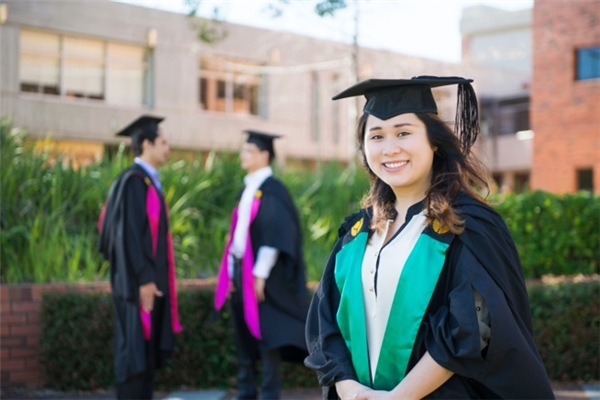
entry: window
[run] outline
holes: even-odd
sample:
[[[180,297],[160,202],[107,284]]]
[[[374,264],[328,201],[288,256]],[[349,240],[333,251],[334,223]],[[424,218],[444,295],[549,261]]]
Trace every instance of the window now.
[[[20,66],[19,71],[21,91],[72,98],[101,100],[109,103],[135,105],[150,105],[149,90],[148,55],[146,49],[142,47],[79,37],[61,35],[45,32],[22,30],[20,37]]]
[[[490,135],[495,136],[513,134],[517,132],[530,129],[530,110],[529,97],[519,97],[515,98],[504,99],[490,98],[482,98],[480,101],[480,110],[482,131],[484,135],[488,136]]]
[[[148,104],[150,99],[147,99],[147,88],[149,81],[146,49],[136,46],[113,43],[108,43],[107,90],[106,98],[108,103],[114,103],[134,105],[139,104]]]
[[[63,89],[66,97],[87,98],[103,100],[105,96],[104,83],[104,43],[100,41],[69,37],[64,37],[64,85]]]
[[[600,78],[600,46],[595,46],[593,47],[581,48],[576,50],[576,79],[580,80]]]
[[[203,56],[200,61],[199,82],[200,87],[199,94],[199,102],[202,109],[211,111],[266,116],[266,112],[261,112],[261,108],[267,105],[260,99],[263,78],[255,72],[257,64],[238,60],[232,60],[214,56]]]
[[[589,168],[583,169],[577,169],[577,190],[589,191],[592,192],[594,191],[593,184],[593,169]]]
[[[48,34],[31,31],[22,31],[20,38],[20,62],[19,66],[20,84],[21,91],[45,94],[56,95],[60,95],[60,39],[59,35]]]

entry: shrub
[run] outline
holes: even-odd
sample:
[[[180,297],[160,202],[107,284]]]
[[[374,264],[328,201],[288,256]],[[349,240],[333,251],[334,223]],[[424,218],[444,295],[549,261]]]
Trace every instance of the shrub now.
[[[40,364],[45,374],[48,387],[59,390],[90,390],[113,387],[114,383],[112,352],[113,315],[110,294],[83,294],[47,293],[42,300],[40,351]],[[588,381],[599,377],[600,280],[597,276],[580,282],[572,281],[541,283],[529,287],[530,302],[534,323],[534,338],[551,380],[572,381]],[[176,348],[170,366],[157,372],[156,381],[157,390],[174,390],[184,385],[191,388],[216,388],[229,389],[235,387],[236,362],[228,312],[224,311],[218,320],[213,317],[213,289],[182,290],[179,295],[180,313],[184,330],[176,336]],[[283,375],[286,388],[318,386],[314,372],[301,365],[284,363]]]
[[[113,311],[112,300],[110,294],[70,293],[48,293],[43,296],[41,315],[40,362],[48,387],[61,391],[84,390],[94,390],[114,387],[113,345]],[[195,388],[216,388],[229,389],[235,387],[236,359],[228,311],[224,311],[217,320],[213,307],[214,292],[210,290],[183,290],[178,295],[180,315],[184,330],[176,336],[175,350],[170,364],[156,373],[156,390],[173,390],[185,386]],[[307,387],[317,385],[314,372],[301,365],[283,363],[282,375],[286,387]]]
[[[508,196],[495,207],[505,220],[518,249],[526,278],[537,278],[547,274],[562,275],[593,274],[599,272],[600,252],[600,231],[598,227],[598,218],[600,214],[600,197],[586,192],[567,194],[561,196],[541,191],[535,191],[530,193]]]
[[[534,338],[546,367],[548,374],[552,380],[567,381],[584,381],[597,380],[600,375],[600,281],[596,275],[596,279],[560,279],[543,284],[531,286],[529,290],[530,303],[534,325]]]

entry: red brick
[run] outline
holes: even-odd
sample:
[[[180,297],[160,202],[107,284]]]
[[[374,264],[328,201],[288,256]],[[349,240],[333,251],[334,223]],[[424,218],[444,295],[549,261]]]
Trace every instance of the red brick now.
[[[32,370],[24,372],[11,372],[10,379],[11,383],[39,384],[41,377],[41,371],[37,370]]]
[[[27,314],[27,322],[30,324],[39,324],[39,317],[40,313],[32,312],[28,313]]]
[[[21,289],[21,297],[19,297],[23,300],[33,300],[32,297],[32,289],[31,285],[26,285],[28,286],[22,286]]]
[[[47,287],[40,285],[34,285],[36,286],[32,287],[32,299],[35,301],[41,301],[43,293],[48,292]]]
[[[0,300],[8,300],[9,298],[9,291],[7,286],[2,284],[1,286],[0,284]]]
[[[0,315],[3,315],[7,313],[10,313],[11,309],[11,302],[7,300],[3,300],[1,301],[0,302]]]
[[[37,361],[37,358],[28,358],[30,359],[25,359],[25,364],[28,369],[30,368],[33,369],[38,369],[39,367],[39,365]]]
[[[8,348],[26,345],[27,341],[25,337],[1,337],[0,339],[2,347],[3,348]]]
[[[3,337],[7,337],[11,335],[11,329],[10,325],[2,325],[4,326],[0,326],[0,336]]]
[[[40,309],[40,303],[38,302],[14,302],[11,304],[11,308],[13,312],[20,312],[39,311]]]
[[[10,349],[3,347],[0,350],[0,359],[2,360],[9,359]]]
[[[13,371],[21,370],[25,369],[25,364],[24,360],[20,359],[16,360],[8,359],[10,360],[3,360],[2,364],[0,366],[0,370]]]
[[[21,313],[17,314],[12,313],[8,314],[2,314],[1,319],[2,325],[7,324],[9,325],[17,323],[23,323],[27,322],[27,315]]]
[[[27,337],[25,342],[27,346],[33,347],[37,348],[39,345],[39,333],[36,335],[30,335]]]
[[[12,348],[14,349],[10,349],[10,358],[15,359],[24,359],[28,357],[35,356],[39,354],[38,350],[34,348]]]
[[[24,335],[28,336],[33,335],[39,335],[40,327],[37,325],[13,325],[10,329],[11,334],[16,336],[17,335]]]

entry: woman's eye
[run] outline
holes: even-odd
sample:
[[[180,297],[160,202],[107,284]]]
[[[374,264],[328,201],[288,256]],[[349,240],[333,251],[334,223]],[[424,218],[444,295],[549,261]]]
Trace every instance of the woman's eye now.
[[[411,133],[404,131],[400,132],[399,131],[398,136],[400,136],[401,137],[409,135]]]
[[[382,138],[382,136],[380,135],[374,135],[369,139],[373,140],[377,140]]]

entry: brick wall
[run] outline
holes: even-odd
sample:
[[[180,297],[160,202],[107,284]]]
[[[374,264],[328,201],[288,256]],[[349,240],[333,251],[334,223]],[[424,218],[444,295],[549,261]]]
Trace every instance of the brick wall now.
[[[40,331],[39,318],[42,295],[47,292],[110,292],[108,281],[83,284],[34,284],[0,285],[0,379],[1,387],[22,386],[43,386],[44,380],[38,361]],[[214,287],[214,280],[184,280],[178,285],[179,289],[198,289]]]
[[[546,1],[536,0],[534,4],[533,19],[533,70],[531,100],[531,124],[535,133],[533,151],[533,164],[531,180],[532,188],[545,190],[556,193],[572,192],[577,190],[577,169],[592,168],[594,192],[600,193],[600,79],[576,81],[576,49],[581,47],[596,46],[600,45],[600,0],[560,0]]]

